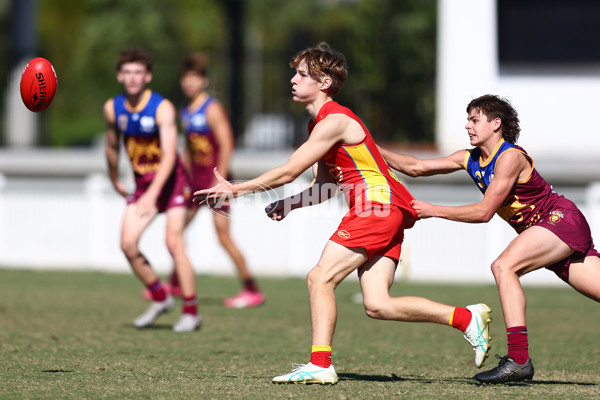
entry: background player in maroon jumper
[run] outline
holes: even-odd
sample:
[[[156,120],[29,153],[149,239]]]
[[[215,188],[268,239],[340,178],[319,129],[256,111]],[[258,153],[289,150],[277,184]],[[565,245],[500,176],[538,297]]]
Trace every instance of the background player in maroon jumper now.
[[[177,332],[191,331],[200,327],[201,318],[197,313],[195,276],[184,246],[184,230],[186,213],[190,200],[190,189],[186,174],[177,152],[177,132],[174,105],[145,86],[152,81],[152,58],[144,49],[130,47],[120,54],[117,64],[117,79],[124,87],[125,93],[108,100],[104,106],[104,116],[107,122],[106,133],[107,137],[106,152],[110,178],[116,190],[128,201],[123,219],[121,234],[121,247],[134,272],[150,291],[153,300],[148,309],[133,322],[139,328],[150,326],[160,314],[170,311],[175,305],[171,295],[165,292],[157,275],[139,248],[139,241],[142,234],[159,212],[166,212],[166,243],[181,283],[183,298],[183,314],[173,328]],[[136,186],[135,192],[131,195],[118,176],[118,165],[122,137],[134,171]]]
[[[466,169],[485,196],[479,203],[462,206],[439,206],[416,200],[412,203],[420,218],[437,217],[456,221],[473,223],[488,222],[496,212],[517,231],[518,235],[492,264],[491,268],[498,288],[508,336],[508,355],[501,359],[497,368],[474,375],[476,380],[488,383],[499,383],[533,378],[534,370],[528,351],[526,319],[526,298],[519,279],[524,274],[544,267],[553,271],[576,290],[593,300],[600,301],[600,257],[594,247],[588,222],[573,202],[556,193],[534,168],[533,160],[523,149],[515,145],[520,130],[517,112],[508,101],[493,95],[485,95],[471,101],[467,108],[468,120],[466,127],[473,150],[460,150],[445,158],[422,160],[381,149],[382,155],[394,169],[411,176],[426,176]]]
[[[334,290],[351,272],[358,270],[366,315],[377,319],[448,324],[463,331],[476,353],[475,361],[478,368],[483,364],[489,348],[488,326],[490,309],[482,303],[465,308],[453,307],[418,297],[391,297],[389,292],[399,258],[404,229],[412,227],[417,217],[409,203],[413,198],[403,185],[394,176],[379,154],[368,130],[351,111],[331,99],[341,88],[347,76],[346,58],[322,42],[318,47],[304,50],[296,56],[290,65],[297,71],[291,80],[293,99],[304,105],[312,117],[309,138],[292,155],[286,164],[273,169],[250,181],[233,185],[217,175],[219,182],[215,187],[197,192],[197,201],[217,202],[227,198],[278,187],[291,182],[312,165],[315,179],[309,188],[297,195],[277,201],[266,208],[267,214],[274,220],[281,220],[293,209],[319,203],[333,196],[339,187],[346,195],[350,208],[337,230],[327,243],[317,264],[307,275],[312,333],[312,350],[309,364],[298,366],[292,373],[273,378],[274,383],[335,383],[339,380],[331,361],[331,349],[337,316],[337,308]]]
[[[191,184],[193,191],[209,188],[217,182],[212,169],[217,168],[220,174],[229,178],[229,166],[234,147],[234,139],[229,119],[222,104],[208,93],[208,59],[203,53],[193,53],[184,59],[181,65],[181,88],[189,103],[180,110],[180,120],[186,136],[186,144],[183,155],[183,162],[191,177]],[[225,205],[213,213],[214,223],[219,241],[233,261],[242,282],[242,289],[236,296],[224,299],[225,306],[235,308],[253,307],[262,304],[265,298],[248,268],[244,257],[230,235],[229,206]],[[181,295],[176,273],[172,273],[169,282],[165,282],[165,288],[175,296]],[[200,205],[194,203],[187,216],[186,225],[190,223],[198,212]],[[150,298],[149,290],[145,290],[144,297]]]

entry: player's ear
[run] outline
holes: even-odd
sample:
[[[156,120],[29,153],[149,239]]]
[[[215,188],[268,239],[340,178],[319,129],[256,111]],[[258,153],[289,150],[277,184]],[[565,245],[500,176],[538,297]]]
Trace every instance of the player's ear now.
[[[145,76],[144,80],[146,84],[149,84],[152,80],[153,76],[151,71],[148,71]]]
[[[323,91],[325,91],[330,88],[330,87],[332,83],[332,79],[328,76],[326,76],[322,78],[320,82],[320,89]]]
[[[493,126],[493,130],[495,131],[499,130],[502,126],[502,122],[501,118],[497,117],[492,121]]]

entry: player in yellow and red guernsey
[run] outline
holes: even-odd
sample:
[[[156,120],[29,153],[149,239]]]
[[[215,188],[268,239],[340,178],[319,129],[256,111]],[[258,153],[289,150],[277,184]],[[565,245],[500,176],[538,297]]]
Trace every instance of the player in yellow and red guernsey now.
[[[417,216],[409,203],[414,199],[391,171],[380,155],[367,128],[350,110],[333,101],[332,96],[339,92],[347,76],[346,60],[342,54],[323,43],[298,53],[290,64],[297,72],[291,80],[293,99],[305,106],[312,118],[309,138],[292,155],[285,165],[275,168],[250,181],[233,185],[216,174],[219,182],[215,187],[197,192],[195,201],[219,202],[223,199],[278,187],[291,182],[312,165],[315,178],[310,187],[298,194],[270,204],[265,211],[274,220],[282,220],[291,210],[319,203],[333,196],[339,187],[345,195],[350,208],[335,232],[327,243],[317,264],[309,273],[307,278],[312,332],[312,350],[309,363],[297,366],[291,373],[273,378],[273,383],[307,383],[336,384],[338,377],[331,362],[332,344],[337,317],[335,289],[352,271],[358,270],[366,313],[371,318],[412,322],[429,322],[450,325],[462,331],[476,353],[475,360],[477,368],[483,364],[489,348],[488,328],[490,308],[483,304],[477,304],[466,308],[450,306],[419,297],[391,297],[389,292],[399,258],[405,229],[414,226]]]
[[[525,274],[541,268],[548,268],[579,292],[596,301],[600,301],[600,255],[595,249],[588,223],[575,204],[555,192],[536,170],[532,159],[523,149],[515,144],[520,133],[518,113],[507,100],[493,95],[484,95],[471,101],[467,107],[468,121],[466,127],[473,150],[460,150],[445,158],[422,160],[381,149],[383,156],[392,167],[410,176],[427,176],[465,169],[484,195],[481,202],[457,207],[433,205],[422,201],[412,202],[420,218],[435,217],[470,223],[488,222],[496,212],[512,226],[518,235],[492,264],[491,268],[497,284],[507,330],[508,353],[495,368],[475,375],[476,380],[486,383],[499,383],[532,379],[535,372],[529,354],[526,320],[526,300],[519,278]]]
[[[197,313],[195,275],[185,249],[184,236],[185,216],[191,200],[191,189],[181,161],[177,153],[177,132],[174,105],[145,86],[151,82],[153,61],[151,55],[141,48],[130,48],[121,52],[117,64],[117,80],[123,85],[125,93],[110,99],[104,104],[104,115],[107,122],[106,133],[107,137],[106,152],[110,178],[116,190],[127,199],[127,207],[123,218],[121,234],[121,247],[134,272],[151,293],[153,300],[148,309],[133,322],[136,327],[141,328],[151,325],[158,316],[171,310],[174,306],[174,298],[165,291],[157,275],[139,248],[140,237],[159,211],[166,214],[166,244],[174,262],[181,286],[183,301],[183,314],[172,329],[177,332],[193,331],[199,328],[202,319]],[[136,188],[132,195],[119,179],[118,170],[121,136],[134,171]]]

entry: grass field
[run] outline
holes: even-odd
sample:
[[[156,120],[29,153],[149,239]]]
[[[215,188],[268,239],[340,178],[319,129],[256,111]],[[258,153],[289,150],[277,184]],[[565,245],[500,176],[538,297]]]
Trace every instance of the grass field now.
[[[555,288],[527,288],[530,349],[536,372],[533,382],[492,386],[478,384],[470,378],[478,371],[473,365],[473,352],[458,331],[440,325],[403,323],[372,320],[365,316],[362,305],[350,301],[359,288],[356,281],[345,281],[337,290],[339,313],[333,359],[341,381],[335,386],[273,385],[270,381],[273,376],[289,372],[292,362],[307,363],[310,349],[310,330],[305,282],[298,279],[263,279],[259,281],[267,296],[267,302],[257,309],[224,309],[221,299],[239,290],[236,278],[198,276],[199,302],[204,324],[200,332],[177,334],[169,329],[179,316],[179,307],[172,313],[162,317],[153,329],[135,330],[131,321],[147,307],[140,295],[140,285],[132,275],[73,272],[44,272],[0,270],[0,399],[219,399],[223,398],[258,399],[375,399],[394,398],[411,399],[583,399],[600,397],[600,305],[569,289]],[[451,286],[396,283],[392,289],[395,295],[420,295],[454,305],[487,302],[493,309],[491,356],[484,368],[497,365],[493,354],[506,354],[506,339],[496,289],[492,286]]]

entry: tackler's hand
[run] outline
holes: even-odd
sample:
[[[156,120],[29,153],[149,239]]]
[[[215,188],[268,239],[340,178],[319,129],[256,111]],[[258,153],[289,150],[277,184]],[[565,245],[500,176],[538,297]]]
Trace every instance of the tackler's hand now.
[[[433,210],[433,205],[429,203],[423,201],[417,200],[412,200],[410,204],[411,204],[412,208],[417,212],[419,219],[423,219],[433,217],[435,216]]]

